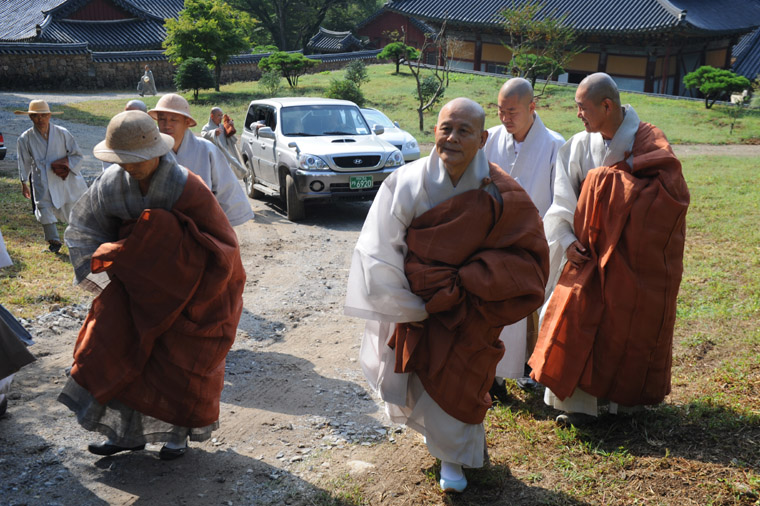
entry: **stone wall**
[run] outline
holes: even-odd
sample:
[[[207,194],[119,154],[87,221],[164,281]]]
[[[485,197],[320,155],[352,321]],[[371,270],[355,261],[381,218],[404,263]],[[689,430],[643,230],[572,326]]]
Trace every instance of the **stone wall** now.
[[[176,68],[166,59],[161,51],[147,51],[112,53],[94,53],[87,50],[85,44],[73,46],[30,44],[10,44],[0,43],[0,90],[54,90],[69,91],[101,89],[118,90],[135,90],[138,82],[144,72],[144,65],[149,65],[156,81],[157,89],[165,91],[174,89],[173,79]],[[222,68],[221,83],[256,81],[262,76],[257,64],[261,55],[242,55],[234,58]],[[315,59],[325,58],[309,72],[314,73],[342,68],[355,58],[376,62],[373,52],[358,52],[341,55],[311,55]]]

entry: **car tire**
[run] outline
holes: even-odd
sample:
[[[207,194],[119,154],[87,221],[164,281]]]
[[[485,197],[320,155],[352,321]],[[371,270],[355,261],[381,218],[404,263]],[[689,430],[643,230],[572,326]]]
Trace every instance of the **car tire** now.
[[[264,193],[254,188],[254,180],[255,182],[254,173],[249,159],[245,164],[248,174],[244,178],[245,187],[247,195],[251,198],[256,199],[261,199],[264,195]]]
[[[305,219],[305,209],[304,202],[298,199],[297,191],[294,180],[290,174],[287,174],[285,178],[285,189],[287,218],[291,221],[299,221]]]

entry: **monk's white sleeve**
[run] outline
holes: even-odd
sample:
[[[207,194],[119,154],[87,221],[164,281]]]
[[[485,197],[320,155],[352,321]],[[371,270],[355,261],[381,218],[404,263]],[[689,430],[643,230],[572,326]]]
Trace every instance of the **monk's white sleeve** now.
[[[393,211],[393,193],[389,186],[384,184],[378,193],[369,212],[353,254],[348,283],[346,302],[344,310],[346,315],[384,322],[405,322],[420,321],[427,318],[424,301],[418,296],[411,292],[404,270],[404,261],[407,250],[405,238],[409,220],[398,216]]]
[[[76,174],[80,174],[80,168],[84,157],[73,135],[68,130],[62,129],[60,131],[63,136],[65,148],[68,157],[69,169]]]

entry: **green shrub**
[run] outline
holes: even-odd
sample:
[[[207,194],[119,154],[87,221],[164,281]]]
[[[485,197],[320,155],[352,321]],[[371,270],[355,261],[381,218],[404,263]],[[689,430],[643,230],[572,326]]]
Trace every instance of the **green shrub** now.
[[[434,95],[439,85],[439,81],[433,76],[431,75],[427,77],[420,83],[421,98],[424,104]],[[434,102],[437,103],[444,97],[445,88],[442,88],[440,93]],[[411,95],[418,99],[417,89]]]
[[[282,76],[280,72],[275,70],[271,70],[263,73],[259,81],[259,85],[263,87],[266,91],[269,97],[274,97],[280,91],[281,85]]]
[[[192,89],[194,92],[194,100],[198,99],[199,89],[205,89],[214,88],[215,82],[210,70],[204,60],[200,58],[189,58],[182,62],[178,68],[174,78],[174,83],[177,90],[183,90]]]
[[[345,79],[355,83],[359,88],[364,82],[369,82],[369,78],[365,63],[361,60],[354,60],[345,67]]]
[[[347,80],[331,80],[330,85],[324,96],[328,98],[347,100],[354,102],[360,107],[364,106],[365,99],[359,87],[352,81]]]

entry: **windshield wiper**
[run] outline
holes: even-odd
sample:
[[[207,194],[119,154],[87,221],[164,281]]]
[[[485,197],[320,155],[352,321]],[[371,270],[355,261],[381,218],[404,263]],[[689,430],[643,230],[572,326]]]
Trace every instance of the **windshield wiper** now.
[[[314,134],[303,132],[293,132],[291,133],[286,133],[283,135],[290,136],[316,136],[320,134]]]
[[[353,132],[335,131],[331,131],[327,132],[324,132],[323,135],[357,135]]]

